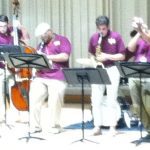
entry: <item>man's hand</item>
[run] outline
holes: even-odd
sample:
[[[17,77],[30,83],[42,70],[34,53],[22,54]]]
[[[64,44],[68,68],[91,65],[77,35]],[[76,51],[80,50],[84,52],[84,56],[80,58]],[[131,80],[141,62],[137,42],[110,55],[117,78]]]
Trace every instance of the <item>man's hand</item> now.
[[[13,20],[13,27],[15,27],[19,29],[21,29],[21,24],[19,20]]]
[[[108,60],[107,55],[106,53],[101,52],[101,54],[97,55],[96,58],[97,61],[102,62]]]
[[[41,51],[37,51],[37,54],[46,56],[46,54]]]
[[[139,32],[139,33],[146,32],[146,31],[148,28],[146,24],[144,22],[142,18],[138,17],[134,17],[132,21],[132,26],[135,30]]]

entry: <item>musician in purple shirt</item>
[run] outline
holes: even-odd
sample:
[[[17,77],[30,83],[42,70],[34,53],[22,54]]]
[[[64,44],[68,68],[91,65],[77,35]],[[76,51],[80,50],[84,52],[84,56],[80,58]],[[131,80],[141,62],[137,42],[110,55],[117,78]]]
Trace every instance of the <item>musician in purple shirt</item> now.
[[[0,45],[12,45],[14,44],[13,33],[13,27],[9,22],[8,17],[4,15],[0,15]],[[27,43],[29,39],[29,35],[26,29],[22,26],[18,20],[15,21],[16,25],[18,34],[18,38],[19,42],[23,42],[21,43],[27,44]]]
[[[105,16],[101,16],[96,19],[96,25],[98,30],[97,33],[93,34],[91,38],[90,37],[89,48],[89,54],[92,60],[94,60],[97,64],[102,63],[105,68],[106,69],[111,82],[111,85],[106,85],[107,92],[107,96],[104,96],[105,86],[105,85],[92,84],[91,86],[92,90],[91,96],[93,115],[95,129],[94,127],[93,131],[93,135],[98,135],[102,133],[101,130],[101,126],[109,126],[112,134],[115,134],[116,132],[115,128],[119,119],[120,119],[121,114],[120,107],[117,101],[118,88],[120,79],[120,76],[118,70],[114,64],[115,61],[119,61],[124,60],[125,56],[125,46],[121,36],[119,33],[111,31],[109,25],[109,18]]]
[[[9,21],[8,17],[4,15],[0,15],[0,45],[13,45],[14,43],[13,32],[13,28],[9,22]],[[4,81],[4,69],[3,69],[5,66],[3,60],[0,60],[0,98],[1,96],[0,103],[0,122],[4,120],[5,119],[4,115],[5,117],[4,95],[4,89],[3,85]],[[19,42],[21,39],[24,43],[28,41],[29,37],[29,36],[25,28],[17,21],[16,23],[18,23],[18,26],[16,26],[18,30],[18,36]],[[12,80],[14,80],[12,74],[8,71],[6,71],[7,83],[7,84],[9,87],[9,94],[11,93],[10,90],[12,85],[9,84],[10,79],[12,84]],[[12,101],[10,101],[10,108],[12,109],[11,113],[12,112],[16,111],[12,103]],[[15,115],[15,117],[10,116],[9,118],[12,120],[12,118],[18,119]],[[10,94],[9,96],[11,97]],[[17,112],[18,114],[18,111]]]
[[[4,45],[2,44],[7,45],[12,45],[13,43],[13,36],[12,38],[11,33],[8,27],[8,17],[3,15],[0,15],[0,45]],[[0,63],[0,68],[3,68],[4,66],[4,65],[1,61]]]
[[[12,44],[13,42],[13,40],[8,31],[8,17],[6,16],[0,15],[0,44]],[[5,112],[4,99],[4,76],[3,72],[4,72],[2,68],[4,68],[5,65],[4,64],[2,60],[0,62],[0,98],[1,96],[0,105],[0,122],[4,121],[5,117],[3,116],[5,116]]]
[[[69,58],[71,51],[71,44],[67,38],[61,35],[55,34],[47,23],[40,23],[37,27],[35,31],[36,36],[41,38],[41,42],[38,47],[37,49],[37,53],[45,55],[49,61],[52,65],[52,69],[45,69],[37,70],[35,77],[31,84],[30,93],[30,103],[31,125],[30,132],[34,132],[42,130],[41,129],[46,131],[47,132],[56,133],[60,133],[61,131],[60,120],[62,104],[63,104],[64,93],[66,85],[66,83],[64,79],[64,75],[62,71],[62,68],[68,68],[69,66]],[[46,98],[47,100],[48,98],[48,103],[47,116],[45,116],[46,124],[46,126],[42,126],[42,122],[40,120],[41,109],[42,105]]]
[[[148,78],[142,78],[141,82],[142,86],[143,87],[140,87],[140,79],[138,78],[129,78],[129,85],[130,93],[132,101],[131,109],[134,115],[135,115],[141,119],[141,121],[143,124],[148,134],[143,138],[147,139],[150,139],[150,79]],[[134,28],[138,33],[129,41],[128,46],[128,50],[134,54],[134,62],[142,62],[147,63],[145,62],[150,62],[150,32],[148,31],[146,26],[142,19],[143,18],[134,17],[133,20],[132,25]],[[140,88],[143,88],[142,89],[142,99],[140,99]],[[142,110],[142,116],[140,114],[140,107]],[[140,102],[141,100],[142,102],[142,103]],[[141,116],[142,118],[140,118]]]

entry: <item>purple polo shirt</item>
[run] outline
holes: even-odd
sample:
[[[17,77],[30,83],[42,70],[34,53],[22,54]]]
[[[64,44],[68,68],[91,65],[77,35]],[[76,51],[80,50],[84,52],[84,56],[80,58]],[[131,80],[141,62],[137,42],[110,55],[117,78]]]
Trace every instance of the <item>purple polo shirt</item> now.
[[[116,32],[108,31],[108,32],[107,36],[102,38],[101,46],[102,50],[102,52],[109,54],[115,54],[120,53],[125,54],[126,51],[124,43],[122,38],[120,34]],[[94,33],[90,39],[89,44],[89,52],[93,54],[94,55],[95,55],[97,44],[98,46],[99,33],[95,33],[95,35]],[[106,61],[103,62],[103,63],[106,67],[109,66],[114,65],[114,61],[108,60]]]
[[[136,51],[135,52],[134,57],[134,61],[137,62],[142,62],[142,60],[145,61],[150,62],[150,44],[145,41],[141,39],[139,39],[137,43]],[[145,59],[146,57],[146,61]]]
[[[13,27],[11,26],[9,26],[7,30],[7,34],[4,34],[0,33],[0,44],[3,45],[13,45],[14,41],[13,42],[13,37],[11,36],[11,32],[13,32]],[[22,36],[22,31],[20,30],[16,31],[18,32],[18,38],[19,40]]]
[[[11,26],[9,26],[7,30],[7,33],[5,34],[0,33],[0,45],[13,45],[14,41],[12,36],[11,35],[12,30],[13,32],[13,27]],[[22,31],[20,30],[18,30],[18,38],[20,39],[22,36]],[[5,66],[3,62],[0,62],[0,68],[4,68]]]
[[[5,35],[0,33],[0,44],[3,45],[12,45],[13,43],[13,38],[11,36]]]
[[[13,37],[11,36],[12,28],[13,27],[8,27],[7,32],[8,33],[4,34],[0,33],[0,42],[1,46],[2,44],[7,45],[12,45],[13,43]]]
[[[63,36],[55,34],[55,38],[50,42],[43,47],[42,52],[43,52],[49,55],[53,55],[62,53],[66,53],[66,54],[70,55],[71,51],[71,44],[67,38]],[[69,66],[69,60],[65,62],[53,62],[53,68],[51,69],[43,69],[37,72],[36,75],[39,77],[53,79],[64,80],[65,78],[63,73],[62,68],[68,68]]]
[[[10,34],[10,30],[8,28],[7,34],[4,34],[0,33],[0,45],[12,45],[13,43],[13,38]],[[3,62],[0,62],[0,68],[4,68],[5,66]]]

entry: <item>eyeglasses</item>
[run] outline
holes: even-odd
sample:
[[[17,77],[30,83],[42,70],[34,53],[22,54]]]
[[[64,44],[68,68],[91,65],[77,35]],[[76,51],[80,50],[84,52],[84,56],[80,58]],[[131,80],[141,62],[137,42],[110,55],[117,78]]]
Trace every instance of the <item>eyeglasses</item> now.
[[[7,28],[7,24],[1,24],[0,22],[0,28]]]
[[[0,26],[0,28],[7,28],[7,25],[3,26]]]

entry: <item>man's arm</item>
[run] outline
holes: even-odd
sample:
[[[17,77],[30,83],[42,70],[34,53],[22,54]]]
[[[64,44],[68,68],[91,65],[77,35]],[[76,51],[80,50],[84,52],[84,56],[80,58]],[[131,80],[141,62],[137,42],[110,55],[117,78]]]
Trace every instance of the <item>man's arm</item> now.
[[[144,22],[142,18],[136,17],[134,17],[132,21],[132,27],[138,32],[135,37],[134,36],[128,44],[128,50],[132,52],[134,52],[136,49],[137,42],[139,38],[141,38],[146,41],[150,43],[150,31],[149,31],[147,26]]]
[[[135,52],[136,50],[137,45],[137,41],[138,41],[141,35],[139,34],[141,33],[137,33],[129,42],[127,47],[130,52]]]
[[[99,56],[98,55],[96,59],[101,62],[108,60],[117,61],[121,61],[125,59],[125,54],[120,53],[114,54],[110,54],[104,53],[102,52]]]
[[[59,53],[61,54],[51,55],[46,55],[46,57],[50,60],[54,62],[65,62],[69,59],[69,55],[66,53]]]
[[[148,27],[144,22],[142,18],[138,17],[134,17],[132,23],[132,27],[139,33],[142,38],[143,39],[148,42],[150,42],[150,33],[148,29]]]

